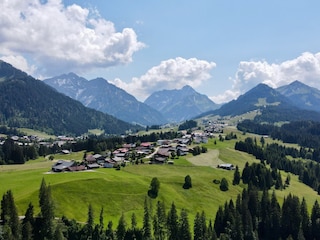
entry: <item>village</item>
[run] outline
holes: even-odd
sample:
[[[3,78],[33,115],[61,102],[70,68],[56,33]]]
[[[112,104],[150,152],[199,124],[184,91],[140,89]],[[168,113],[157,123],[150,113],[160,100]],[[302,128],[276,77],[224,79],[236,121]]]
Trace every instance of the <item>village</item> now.
[[[197,134],[187,134],[180,138],[169,140],[159,140],[155,143],[149,142],[144,142],[137,144],[125,144],[111,152],[108,152],[104,154],[85,154],[84,158],[80,161],[72,160],[73,161],[60,160],[56,160],[52,167],[52,172],[79,171],[98,168],[113,168],[120,169],[121,166],[125,166],[129,164],[139,164],[143,163],[152,164],[174,164],[174,160],[180,156],[184,156],[190,153],[194,150],[190,147],[191,143],[197,144],[206,143],[208,142],[208,137],[213,137],[206,133]],[[61,155],[71,153],[67,150],[61,150]]]

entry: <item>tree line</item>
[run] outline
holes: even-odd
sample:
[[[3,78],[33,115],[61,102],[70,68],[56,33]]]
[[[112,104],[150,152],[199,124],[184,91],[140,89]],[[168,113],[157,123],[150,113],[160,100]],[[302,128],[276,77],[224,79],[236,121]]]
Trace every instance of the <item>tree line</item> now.
[[[272,124],[262,124],[256,121],[250,120],[245,120],[237,124],[238,130],[245,132],[249,132],[258,134],[263,135],[268,135],[272,138],[281,140],[287,143],[294,143],[298,144],[303,147],[317,149],[318,152],[320,148],[320,122],[312,121],[293,121],[289,123],[286,123],[279,127]],[[320,159],[316,159],[319,161]]]
[[[102,240],[130,240],[134,239],[149,240],[215,240],[234,239],[238,240],[247,239],[320,239],[320,205],[316,200],[309,215],[305,199],[301,199],[291,194],[285,197],[281,207],[276,197],[274,190],[271,195],[266,189],[261,194],[255,186],[250,183],[237,197],[235,202],[231,199],[221,206],[215,214],[215,220],[207,218],[205,211],[197,212],[191,226],[189,218],[189,211],[185,209],[178,210],[173,201],[168,210],[163,201],[157,201],[155,208],[147,196],[144,201],[143,216],[139,225],[135,212],[131,216],[130,221],[122,214],[115,226],[111,220],[106,225],[104,219],[104,209],[101,208],[97,222],[92,205],[88,204],[88,214],[86,223],[80,223],[75,220],[66,217],[56,218],[54,212],[54,204],[51,194],[51,188],[43,179],[40,186],[39,199],[40,213],[35,216],[33,204],[30,202],[24,217],[20,221],[12,192],[8,190],[3,196],[1,202],[1,214],[0,239],[11,240],[39,240],[60,240],[64,239],[77,240],[87,239]]]
[[[242,141],[238,141],[235,145],[235,149],[241,151],[246,152],[253,155],[258,159],[264,164],[269,164],[273,171],[283,170],[286,172],[292,173],[299,176],[299,180],[312,188],[320,194],[320,163],[313,161],[305,161],[295,158],[304,158],[307,153],[305,149],[301,148],[299,150],[295,148],[282,146],[276,143],[268,144],[265,147],[264,143],[263,138],[261,138],[262,146],[258,145],[256,140],[249,137]],[[294,159],[288,159],[287,156],[290,156]]]

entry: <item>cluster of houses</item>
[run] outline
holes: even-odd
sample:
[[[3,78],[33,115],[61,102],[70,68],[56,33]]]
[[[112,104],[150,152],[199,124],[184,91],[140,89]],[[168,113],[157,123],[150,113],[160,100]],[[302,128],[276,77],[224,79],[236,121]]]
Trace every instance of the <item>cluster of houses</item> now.
[[[180,138],[182,139],[166,140],[158,140],[157,143],[144,142],[138,145],[134,144],[126,144],[122,145],[122,147],[115,150],[104,155],[98,154],[87,154],[84,159],[80,162],[74,161],[68,161],[60,160],[55,163],[52,167],[52,172],[76,171],[80,171],[89,169],[93,169],[102,167],[107,168],[112,168],[116,167],[120,165],[125,165],[133,162],[143,158],[150,164],[162,164],[166,163],[173,164],[173,160],[169,160],[177,156],[184,156],[190,152],[190,148],[187,147],[191,143],[191,139],[187,138]],[[63,154],[68,154],[68,152],[64,150]]]

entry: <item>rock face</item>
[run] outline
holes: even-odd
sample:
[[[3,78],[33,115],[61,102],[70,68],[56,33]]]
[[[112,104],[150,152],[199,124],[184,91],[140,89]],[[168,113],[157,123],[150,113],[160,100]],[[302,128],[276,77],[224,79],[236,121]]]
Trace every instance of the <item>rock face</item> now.
[[[102,78],[98,78],[88,81],[87,79],[80,77],[73,73],[70,73],[44,80],[45,83],[51,86],[60,92],[68,96],[81,102],[86,106],[109,114],[124,121],[131,123],[136,123],[142,125],[158,125],[166,123],[167,121],[160,112],[139,101],[133,96],[129,94],[125,91],[108,82],[108,81]]]
[[[188,86],[184,86],[182,89],[166,90],[155,92],[146,99],[144,103],[148,105],[162,113],[166,119],[167,119],[171,122],[179,122],[191,119],[197,116],[202,113],[212,110],[217,109],[218,105],[216,104],[205,95],[199,93],[195,91],[192,87]]]

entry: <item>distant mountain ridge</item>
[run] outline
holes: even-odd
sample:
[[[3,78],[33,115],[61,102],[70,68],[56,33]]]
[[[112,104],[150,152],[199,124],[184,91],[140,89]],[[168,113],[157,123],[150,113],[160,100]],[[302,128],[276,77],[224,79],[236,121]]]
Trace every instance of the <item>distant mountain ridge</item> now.
[[[288,98],[276,89],[274,89],[265,84],[260,83],[256,86],[236,99],[229,102],[225,104],[220,108],[216,110],[207,112],[198,116],[198,118],[211,115],[228,116],[235,116],[244,114],[253,111],[258,110],[260,113],[254,119],[260,122],[275,122],[284,121],[305,120],[309,120],[320,121],[320,113],[312,110],[307,109],[306,107],[301,104],[297,104],[298,97],[297,96],[293,99]],[[284,86],[283,91],[287,88],[287,92],[292,92],[288,89],[292,87]]]
[[[106,80],[102,78],[97,78],[92,80],[88,80],[73,73],[65,74],[44,80],[44,82],[54,88],[58,91],[72,98],[81,102],[86,106],[109,114],[124,121],[132,123],[137,123],[141,125],[160,125],[168,122],[163,115],[159,112],[145,104],[140,102],[133,96],[122,89],[117,87]]]
[[[164,90],[155,92],[148,97],[144,102],[146,104],[152,107],[162,113],[166,119],[167,119],[171,122],[179,122],[191,119],[196,116],[204,112],[218,108],[218,105],[216,104],[205,95],[201,94],[197,92],[191,87],[187,85],[180,89],[168,90]]]
[[[57,135],[62,135],[66,134],[79,135],[86,133],[91,129],[101,129],[110,134],[121,134],[128,130],[136,130],[141,128],[115,118],[111,116],[84,106],[79,102],[58,92],[54,89],[41,81],[37,80],[9,64],[0,60],[0,125],[6,125],[10,127],[24,127],[38,130]]]
[[[276,90],[285,96],[289,99],[298,107],[303,109],[315,111],[320,112],[320,90],[309,86],[297,80],[287,85],[277,88]]]
[[[214,111],[214,115],[215,114],[223,116],[228,116],[228,115],[232,116],[239,115],[255,110],[263,108],[267,106],[280,106],[278,105],[292,106],[291,101],[274,89],[265,84],[260,83],[256,86],[244,94],[239,96],[236,100],[233,100],[227,103],[222,106],[218,110]]]

